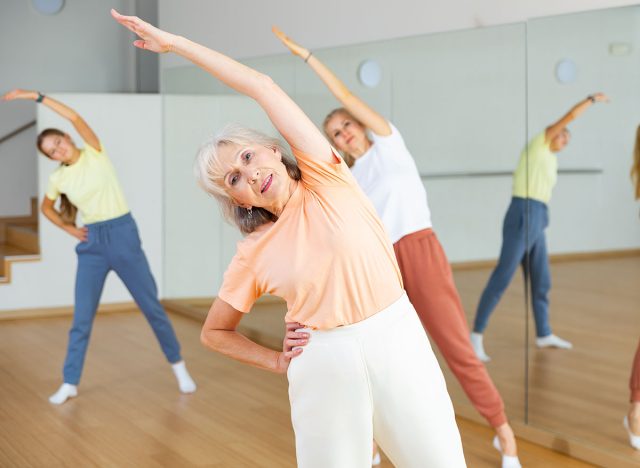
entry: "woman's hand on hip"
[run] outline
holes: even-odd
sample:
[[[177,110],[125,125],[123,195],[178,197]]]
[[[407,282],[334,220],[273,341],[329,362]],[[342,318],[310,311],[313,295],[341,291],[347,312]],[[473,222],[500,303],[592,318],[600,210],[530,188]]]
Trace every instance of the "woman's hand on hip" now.
[[[79,228],[75,226],[71,225],[64,226],[65,231],[71,235],[76,238],[81,242],[86,242],[88,238],[88,227],[83,227]]]
[[[158,53],[163,53],[170,52],[177,37],[176,35],[167,32],[155,27],[136,16],[125,16],[112,9],[111,14],[116,21],[136,34],[141,38],[133,43],[136,47]]]
[[[301,324],[296,322],[286,322],[286,333],[283,342],[283,351],[278,355],[277,372],[280,373],[286,373],[288,369],[290,360],[300,355],[303,351],[302,347],[307,345],[310,337],[309,332],[297,332],[296,330],[305,327]]]
[[[9,101],[19,99],[25,99],[34,100],[38,98],[38,93],[34,91],[25,90],[19,89],[15,89],[8,92],[2,96],[2,100]]]

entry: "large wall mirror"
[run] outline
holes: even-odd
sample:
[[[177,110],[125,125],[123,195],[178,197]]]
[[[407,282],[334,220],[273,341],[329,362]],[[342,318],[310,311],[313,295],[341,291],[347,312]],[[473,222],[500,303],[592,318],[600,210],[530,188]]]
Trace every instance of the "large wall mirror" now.
[[[629,175],[640,116],[640,7],[635,6],[532,20],[527,24],[528,112],[528,139],[532,140],[576,104],[585,108],[569,126],[568,145],[556,153],[559,175],[548,208],[547,249],[550,261],[549,276],[536,263],[536,248],[541,248],[537,226],[541,223],[540,187],[530,186],[529,223],[530,229],[532,315],[529,352],[528,421],[530,425],[556,433],[577,456],[583,455],[598,463],[614,466],[640,463],[639,453],[631,448],[622,421],[629,410],[629,383],[632,364],[640,333],[640,220]],[[540,301],[547,275],[550,279],[549,308],[550,332],[571,343],[572,349],[542,349],[536,346],[535,316],[546,308]],[[539,155],[534,148],[528,157],[531,176],[539,167]],[[611,101],[579,104],[597,92],[605,93]]]

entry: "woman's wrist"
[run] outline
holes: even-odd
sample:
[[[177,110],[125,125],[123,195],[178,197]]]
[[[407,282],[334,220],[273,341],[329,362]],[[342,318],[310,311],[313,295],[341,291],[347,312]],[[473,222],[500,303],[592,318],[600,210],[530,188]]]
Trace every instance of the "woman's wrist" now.
[[[182,55],[186,49],[188,41],[184,36],[174,35],[171,42],[170,42],[168,50],[165,52],[170,53],[172,52],[177,54]]]
[[[305,63],[308,63],[308,61],[311,57],[312,56],[312,52],[308,50],[307,49],[302,57]]]

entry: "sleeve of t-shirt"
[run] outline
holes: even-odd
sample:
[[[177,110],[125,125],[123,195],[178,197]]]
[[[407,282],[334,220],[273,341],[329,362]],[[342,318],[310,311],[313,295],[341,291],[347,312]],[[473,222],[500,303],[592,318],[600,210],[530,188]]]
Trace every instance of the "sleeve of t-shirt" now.
[[[85,142],[84,150],[89,154],[93,156],[103,156],[107,155],[102,144],[100,144],[100,148],[96,148],[90,145],[89,143]]]
[[[292,152],[296,159],[302,175],[302,181],[309,186],[319,186],[323,185],[328,186],[357,185],[347,165],[334,148],[330,148],[333,154],[333,162],[326,162],[303,152],[292,146]]]
[[[546,129],[533,138],[530,142],[528,147],[528,151],[529,157],[534,157],[541,151],[546,151],[550,145],[550,143],[546,141]]]
[[[391,134],[386,136],[381,136],[376,134],[372,131],[368,132],[373,143],[378,149],[378,155],[382,158],[384,163],[395,164],[414,163],[413,159],[407,148],[403,138],[397,128],[390,122]]]
[[[224,275],[223,282],[218,293],[218,297],[226,302],[237,310],[244,313],[248,313],[258,298],[263,294],[260,290],[254,272],[242,258],[241,254],[238,252],[233,258]]]
[[[49,176],[48,187],[45,195],[49,199],[53,201],[57,200],[61,193],[59,189],[58,190],[57,179],[54,172]]]

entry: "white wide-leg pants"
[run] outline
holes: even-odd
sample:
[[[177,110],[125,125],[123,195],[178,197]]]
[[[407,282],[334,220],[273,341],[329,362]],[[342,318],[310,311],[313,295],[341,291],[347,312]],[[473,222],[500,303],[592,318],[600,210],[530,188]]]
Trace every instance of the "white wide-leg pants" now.
[[[397,302],[364,321],[327,331],[305,329],[311,337],[302,354],[291,361],[288,372],[292,420],[295,433],[298,466],[304,468],[369,468],[371,464],[373,437],[396,467],[458,468],[466,465],[452,405],[443,376],[420,321],[407,296],[403,295]]]

